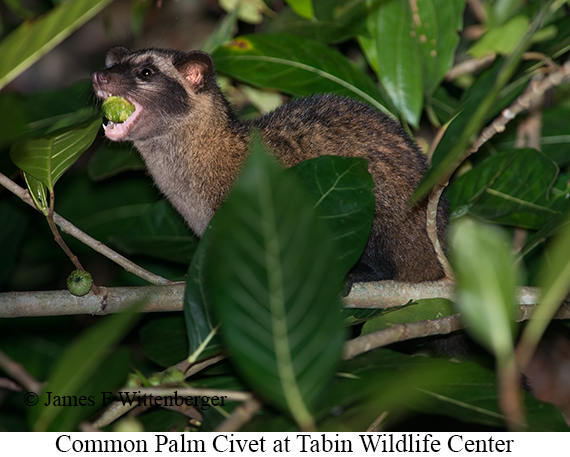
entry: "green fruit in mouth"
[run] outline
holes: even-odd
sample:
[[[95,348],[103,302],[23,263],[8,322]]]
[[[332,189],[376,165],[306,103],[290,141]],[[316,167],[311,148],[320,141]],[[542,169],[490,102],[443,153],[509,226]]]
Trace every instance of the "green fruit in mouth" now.
[[[91,289],[93,282],[91,275],[86,271],[78,270],[74,270],[70,275],[67,280],[67,285],[68,289],[73,295],[80,296],[86,295]]]
[[[102,111],[105,117],[110,121],[116,123],[121,123],[127,120],[128,117],[134,112],[136,108],[132,103],[125,99],[121,97],[115,96],[110,96],[106,99],[105,99],[102,105]]]

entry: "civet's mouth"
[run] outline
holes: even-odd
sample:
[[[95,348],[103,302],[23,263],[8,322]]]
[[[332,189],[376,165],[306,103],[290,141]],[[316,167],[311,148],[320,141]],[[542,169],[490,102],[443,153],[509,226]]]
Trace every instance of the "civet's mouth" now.
[[[107,123],[103,123],[105,134],[110,140],[119,141],[125,137],[141,112],[143,108],[135,101],[126,99],[135,106],[135,110],[124,122],[113,122],[107,119]],[[113,95],[113,94],[101,89],[96,89],[96,96],[104,100]]]

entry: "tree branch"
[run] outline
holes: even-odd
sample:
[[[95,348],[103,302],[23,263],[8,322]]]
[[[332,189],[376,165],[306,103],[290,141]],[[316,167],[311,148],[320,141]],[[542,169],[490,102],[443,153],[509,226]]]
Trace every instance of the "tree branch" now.
[[[51,316],[83,314],[102,315],[124,311],[132,305],[142,302],[146,303],[141,312],[152,312],[181,311],[183,307],[184,284],[174,284],[162,286],[128,287],[106,288],[105,296],[98,296],[91,293],[82,297],[78,297],[65,290],[54,291],[10,292],[0,293],[0,318]]]
[[[79,229],[61,216],[54,212],[53,215],[53,220],[58,227],[65,233],[72,236],[122,267],[127,271],[155,285],[163,285],[172,284],[173,282],[167,279],[149,272],[111,249],[107,246],[91,237]],[[0,172],[0,184],[22,200],[37,210],[27,190],[19,186],[6,176]]]
[[[183,311],[184,284],[173,284],[164,286],[125,287],[106,288],[105,298],[91,294],[81,297],[74,296],[67,290],[52,291],[10,292],[0,293],[0,318],[30,317],[84,314],[95,314],[102,315],[120,312],[137,303],[146,302],[141,312],[158,312]],[[344,298],[344,305],[348,308],[373,308],[384,309],[401,306],[415,300],[430,298],[444,298],[454,300],[454,285],[446,281],[417,283],[406,283],[395,281],[379,281],[381,282],[354,283],[350,294]],[[518,303],[522,305],[531,305],[539,302],[539,289],[531,287],[519,287],[518,292]],[[106,299],[106,307],[102,311],[100,302]]]

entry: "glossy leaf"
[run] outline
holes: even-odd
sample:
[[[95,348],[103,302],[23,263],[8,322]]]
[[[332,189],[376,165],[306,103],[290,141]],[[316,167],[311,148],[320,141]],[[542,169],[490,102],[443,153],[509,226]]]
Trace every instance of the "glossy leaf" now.
[[[319,42],[284,34],[256,34],[241,36],[228,45],[219,48],[212,54],[218,71],[253,85],[277,89],[295,95],[301,96],[317,93],[335,93],[361,99],[383,112],[387,113],[381,94],[371,79],[344,56]]]
[[[286,173],[256,144],[237,184],[227,202],[216,214],[216,224],[212,233],[210,257],[207,266],[207,285],[221,323],[221,331],[236,367],[256,391],[289,413],[303,429],[313,425],[311,410],[324,387],[328,384],[339,359],[343,336],[340,323],[340,286],[338,266],[327,230],[317,218],[306,194],[296,181]]]
[[[26,21],[6,37],[0,43],[0,88],[3,87],[82,25],[109,4],[113,0],[73,0],[75,1],[62,2],[47,13],[34,21]]]
[[[316,214],[326,223],[336,245],[343,272],[343,278],[359,259],[369,236],[375,209],[375,199],[373,194],[374,184],[371,176],[367,170],[368,164],[364,159],[340,157],[324,156],[311,160],[305,161],[290,169],[303,183],[314,201]]]
[[[367,0],[368,9],[367,22],[369,36],[360,36],[359,41],[369,61],[394,104],[410,124],[417,126],[423,105],[423,98],[431,96],[453,63],[455,50],[459,41],[457,32],[461,27],[465,0],[423,0],[419,2],[408,2],[393,0],[382,2]]]
[[[430,97],[436,90],[448,71],[454,63],[456,49],[459,43],[459,33],[462,28],[463,17],[466,0],[423,0],[409,3],[412,7],[412,18],[414,26],[414,37],[420,52],[423,69],[423,84],[425,96]],[[415,13],[414,8],[417,8],[417,17]]]
[[[469,332],[485,347],[503,361],[513,352],[515,301],[515,288],[520,282],[520,274],[513,261],[510,251],[510,243],[504,232],[496,227],[486,225],[467,219],[463,219],[455,224],[452,236],[452,257],[454,261],[457,283],[456,299],[459,310]]]
[[[517,149],[502,152],[485,160],[459,178],[451,185],[447,194],[452,212],[451,217],[458,217],[468,213],[481,219],[507,225],[536,229],[541,227],[551,218],[556,216],[560,213],[551,207],[552,202],[551,189],[558,175],[558,168],[554,162],[541,152],[531,149]]]
[[[369,62],[376,72],[382,85],[385,89],[391,100],[405,119],[414,126],[418,125],[419,119],[423,104],[423,96],[422,69],[419,49],[415,39],[412,35],[413,29],[408,2],[398,1],[389,1],[373,8],[367,17],[368,31],[371,37],[359,37],[359,42],[365,53]],[[372,0],[367,5],[373,4]]]
[[[101,118],[96,116],[76,126],[58,131],[46,137],[21,140],[14,144],[11,150],[11,158],[18,167],[41,182],[52,192],[56,182],[63,174],[93,142],[100,128]]]

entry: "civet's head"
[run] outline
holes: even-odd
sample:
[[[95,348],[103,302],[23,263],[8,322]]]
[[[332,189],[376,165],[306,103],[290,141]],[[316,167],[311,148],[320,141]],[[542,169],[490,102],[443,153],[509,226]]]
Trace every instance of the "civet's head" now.
[[[96,96],[103,100],[111,96],[123,97],[135,106],[135,111],[122,123],[109,122],[104,126],[106,136],[113,141],[133,141],[144,140],[154,137],[174,125],[178,118],[191,115],[193,105],[200,102],[200,94],[215,86],[215,69],[211,56],[201,51],[184,52],[160,49],[150,49],[133,52],[122,46],[115,46],[106,55],[106,69],[91,73],[91,77]]]

